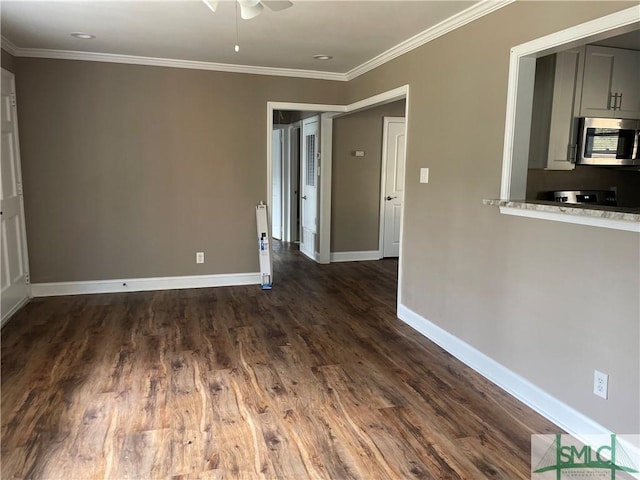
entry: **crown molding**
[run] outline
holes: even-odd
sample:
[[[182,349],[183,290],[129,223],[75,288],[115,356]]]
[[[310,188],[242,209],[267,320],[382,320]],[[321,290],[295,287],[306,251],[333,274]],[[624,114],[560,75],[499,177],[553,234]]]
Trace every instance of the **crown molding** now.
[[[139,65],[177,68],[250,74],[304,78],[346,82],[366,73],[441,36],[503,7],[516,0],[482,0],[463,11],[418,34],[345,73],[243,65],[137,56],[61,50],[22,48],[17,46],[3,36],[2,41],[2,48],[15,57],[23,57],[89,61]]]
[[[1,48],[8,52],[10,54],[14,56],[16,56],[16,51],[19,49],[10,40],[3,36],[1,36]]]
[[[349,71],[345,74],[347,82],[372,70],[441,36],[447,33],[495,11],[514,2],[516,0],[481,0],[481,1],[432,27],[402,42],[388,50]]]
[[[62,50],[20,48],[15,46],[13,56],[22,57],[87,61],[138,65],[164,67],[237,73],[304,78],[339,81],[346,81],[346,75],[341,73],[295,69],[291,69],[207,62],[149,57]]]

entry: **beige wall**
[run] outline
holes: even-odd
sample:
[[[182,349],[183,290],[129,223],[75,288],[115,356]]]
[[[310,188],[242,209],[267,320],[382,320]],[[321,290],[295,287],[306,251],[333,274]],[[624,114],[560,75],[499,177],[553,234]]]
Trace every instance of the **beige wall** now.
[[[640,310],[640,237],[633,233],[500,215],[497,209],[482,205],[482,199],[499,197],[506,104],[506,94],[510,47],[632,5],[628,3],[598,2],[516,2],[398,58],[348,83],[349,101],[356,101],[404,84],[410,84],[408,125],[407,176],[402,267],[402,303],[593,419],[620,433],[640,432]],[[610,374],[610,397],[606,401],[592,395],[594,368]],[[421,166],[430,167],[430,184],[418,184],[418,173]]]
[[[255,235],[255,205],[266,198],[266,105],[268,100],[322,103],[343,103],[344,83],[324,81],[89,62],[17,58],[17,78],[28,242],[32,282],[45,282],[251,272],[258,271]],[[205,251],[206,264],[195,265],[195,251]]]
[[[378,249],[379,238],[380,188],[383,130],[383,116],[405,117],[405,104],[404,100],[334,119],[333,133],[332,178],[331,247],[331,252],[369,251]],[[355,150],[365,151],[365,157],[356,157],[351,154]]]
[[[0,60],[2,68],[3,68],[13,73],[15,73],[15,61],[14,57],[3,49],[1,51],[1,60]]]

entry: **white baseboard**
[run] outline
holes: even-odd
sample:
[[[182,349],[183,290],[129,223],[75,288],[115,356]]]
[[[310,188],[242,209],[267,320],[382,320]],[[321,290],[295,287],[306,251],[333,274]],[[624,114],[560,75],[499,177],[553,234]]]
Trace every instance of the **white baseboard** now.
[[[398,307],[398,317],[416,330],[477,372],[573,436],[580,439],[585,435],[602,434],[612,434],[609,430],[556,398],[460,339],[401,304]]]
[[[182,289],[228,286],[261,284],[260,273],[241,273],[239,274],[229,274],[207,275],[126,279],[91,281],[44,283],[31,284],[31,293],[33,297],[40,297],[124,292]]]
[[[365,261],[377,260],[381,259],[380,252],[377,250],[373,251],[362,251],[340,252],[332,252],[330,255],[330,261],[333,262]]]

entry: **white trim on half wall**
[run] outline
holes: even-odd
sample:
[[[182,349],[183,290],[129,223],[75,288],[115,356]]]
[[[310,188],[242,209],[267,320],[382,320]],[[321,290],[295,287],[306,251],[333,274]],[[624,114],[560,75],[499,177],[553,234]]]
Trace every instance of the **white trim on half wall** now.
[[[164,290],[217,287],[228,286],[255,285],[262,283],[260,273],[246,273],[167,277],[117,279],[90,281],[43,283],[37,283],[31,284],[31,297],[40,297],[73,295],[111,293]]]
[[[560,222],[565,223],[584,225],[640,233],[640,222],[636,221],[619,220],[603,217],[590,217],[579,211],[574,214],[569,208],[563,212],[555,212],[539,211],[533,209],[504,206],[500,206],[499,210],[501,214]],[[525,202],[521,205],[528,205]]]

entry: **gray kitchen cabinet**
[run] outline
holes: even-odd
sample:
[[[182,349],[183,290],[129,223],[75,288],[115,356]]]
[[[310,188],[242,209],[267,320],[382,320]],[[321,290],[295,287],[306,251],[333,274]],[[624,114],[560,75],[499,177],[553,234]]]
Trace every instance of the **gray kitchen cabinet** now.
[[[536,67],[530,146],[529,168],[553,170],[571,170],[575,168],[575,151],[582,84],[585,48],[583,46],[538,59]]]
[[[575,156],[578,122],[577,118],[582,90],[582,82],[584,63],[585,47],[581,47],[557,53],[556,58],[553,101],[551,113],[547,162],[547,170],[571,170],[575,168]]]
[[[636,119],[640,118],[640,51],[588,45],[586,51],[580,115],[587,117],[627,118]]]

